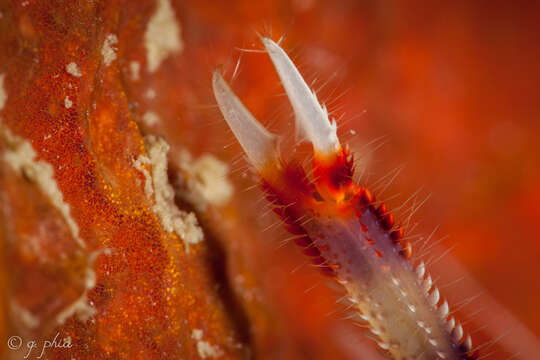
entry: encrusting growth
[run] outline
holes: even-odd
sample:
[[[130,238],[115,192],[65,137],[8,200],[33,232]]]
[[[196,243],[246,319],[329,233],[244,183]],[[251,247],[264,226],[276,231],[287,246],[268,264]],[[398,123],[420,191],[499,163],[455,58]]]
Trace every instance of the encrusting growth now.
[[[219,107],[225,119],[261,178],[261,185],[274,210],[283,220],[288,231],[296,235],[295,242],[324,274],[333,278],[346,289],[348,301],[377,337],[379,346],[395,359],[430,359],[473,360],[478,354],[472,354],[471,336],[464,336],[463,328],[453,317],[449,318],[449,307],[446,301],[440,302],[440,295],[423,263],[414,267],[411,261],[412,249],[385,203],[376,202],[375,196],[365,187],[353,182],[354,160],[347,145],[341,145],[336,133],[336,122],[329,120],[326,108],[321,106],[284,50],[271,39],[262,38],[262,42],[274,65],[293,108],[299,134],[313,145],[313,176],[309,177],[299,161],[283,159],[279,151],[277,137],[260,125],[231,90],[218,70],[213,74],[213,89]]]

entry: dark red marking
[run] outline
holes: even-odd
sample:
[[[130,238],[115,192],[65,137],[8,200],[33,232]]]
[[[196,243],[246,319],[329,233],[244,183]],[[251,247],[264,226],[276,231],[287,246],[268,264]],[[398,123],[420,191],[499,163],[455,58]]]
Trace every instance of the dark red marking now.
[[[306,234],[304,229],[300,226],[295,224],[294,225],[286,223],[284,226],[286,230],[295,235],[304,235]],[[282,216],[282,218],[285,222],[287,218]]]
[[[319,257],[321,254],[318,248],[314,245],[313,245],[304,249],[303,253],[308,256],[313,257]]]
[[[390,239],[399,248],[399,252],[405,259],[410,259],[412,255],[412,248],[410,242],[403,241],[403,230],[399,229],[391,231],[394,226],[394,217],[389,211],[387,206],[384,202],[375,207],[376,198],[368,188],[363,188],[352,183],[353,169],[352,160],[347,147],[330,163],[322,163],[316,159],[314,173],[318,186],[322,186],[322,193],[318,192],[316,186],[308,179],[303,168],[297,163],[283,164],[282,178],[273,186],[263,180],[262,187],[269,202],[276,206],[273,211],[283,219],[285,228],[291,233],[300,236],[293,241],[303,249],[303,253],[312,258],[312,263],[319,268],[325,275],[336,276],[335,269],[339,268],[339,264],[328,264],[321,252],[328,251],[328,246],[318,247],[306,232],[300,220],[307,213],[317,216],[319,210],[315,208],[305,208],[306,200],[309,205],[309,199],[318,203],[323,203],[328,200],[323,197],[329,194],[341,195],[340,199],[350,202],[357,216],[361,217],[365,211],[370,211],[376,218],[382,230],[389,232]],[[369,228],[360,222],[362,231],[367,233]],[[371,245],[375,245],[374,239],[367,237],[366,241]],[[378,256],[382,257],[381,253],[375,249]]]
[[[390,213],[389,213],[385,215],[380,219],[381,221],[381,226],[386,230],[391,230],[394,225],[394,218],[392,214]]]
[[[298,238],[294,239],[295,244],[302,247],[306,247],[312,244],[312,242],[310,238],[306,236],[305,236]]]
[[[324,275],[328,277],[335,277],[337,276],[336,271],[328,267],[324,267],[320,269],[320,272]]]
[[[302,167],[294,163],[284,166],[283,175],[282,179],[284,183],[278,188],[274,187],[263,179],[261,185],[266,197],[270,203],[276,206],[273,211],[283,219],[285,228],[291,233],[300,236],[293,241],[298,245],[303,248],[303,253],[312,258],[312,263],[318,267],[324,275],[331,276],[337,275],[334,270],[330,268],[326,261],[321,255],[320,249],[316,246],[301,224],[300,218],[304,215],[306,210],[301,207],[301,203],[306,197],[311,196],[317,201],[315,187],[308,179]],[[319,194],[319,201],[324,201]]]
[[[360,223],[361,227],[363,232],[367,232],[367,227],[362,223]]]
[[[384,203],[381,203],[379,207],[378,207],[376,211],[376,215],[379,217],[383,217],[388,211],[387,205],[383,202]]]
[[[402,229],[398,229],[393,231],[390,233],[390,238],[391,238],[393,242],[397,244],[402,239],[404,234]]]
[[[324,163],[316,158],[315,157],[313,166],[315,178],[319,179],[318,182],[324,182],[331,190],[336,191],[352,184],[353,172],[354,172],[353,167],[354,160],[352,155],[350,154],[348,146],[345,146],[336,156],[331,163]]]
[[[364,205],[367,206],[371,205],[374,200],[374,198],[369,189],[365,188],[366,189],[363,189],[361,196],[361,200]]]
[[[320,250],[325,252],[329,250],[329,249],[328,245],[320,245],[319,248]]]

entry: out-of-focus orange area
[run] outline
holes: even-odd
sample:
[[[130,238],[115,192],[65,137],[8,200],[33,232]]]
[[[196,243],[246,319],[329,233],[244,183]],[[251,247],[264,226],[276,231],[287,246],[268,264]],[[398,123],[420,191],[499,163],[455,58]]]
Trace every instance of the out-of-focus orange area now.
[[[63,339],[72,346],[45,349],[50,359],[164,359],[231,358],[290,359],[377,359],[382,357],[367,332],[350,321],[336,291],[306,262],[254,186],[257,181],[215,105],[210,85],[211,72],[221,65],[236,94],[273,133],[293,134],[293,116],[273,68],[258,39],[258,33],[279,39],[338,123],[338,133],[356,154],[361,179],[397,210],[396,215],[405,223],[409,212],[399,206],[420,187],[419,200],[432,195],[413,217],[411,234],[428,234],[440,224],[433,241],[443,238],[423,259],[436,260],[451,246],[450,254],[430,266],[434,278],[481,352],[492,359],[520,358],[518,345],[525,328],[540,335],[539,231],[540,215],[540,49],[538,42],[540,4],[533,1],[450,2],[412,1],[200,1],[161,0],[155,1],[0,1],[0,92],[2,255],[0,285],[2,357],[7,359],[38,358],[45,340]],[[202,181],[185,161],[188,152],[193,161],[211,155],[231,168],[228,177],[214,176],[217,184],[229,182],[235,187],[228,203],[199,205],[205,193],[188,184]],[[151,153],[162,144],[150,135],[160,136],[169,144],[168,169],[159,168]],[[487,320],[500,313],[497,302],[517,318],[496,328]],[[200,224],[205,239],[188,242]],[[447,264],[448,257],[462,264],[467,272]],[[184,217],[192,211],[197,217],[197,226]],[[395,169],[404,164],[404,169],[390,185]],[[423,253],[421,238],[412,248]]]

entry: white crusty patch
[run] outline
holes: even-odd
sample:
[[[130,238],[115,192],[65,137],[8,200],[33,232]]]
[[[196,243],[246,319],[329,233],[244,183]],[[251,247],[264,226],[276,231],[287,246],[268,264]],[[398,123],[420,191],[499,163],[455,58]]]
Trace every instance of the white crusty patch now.
[[[94,251],[88,257],[88,266],[85,271],[84,282],[84,290],[80,297],[74,302],[59,313],[56,318],[58,325],[64,324],[67,319],[74,315],[77,315],[79,320],[83,322],[87,321],[91,317],[95,315],[96,311],[88,302],[88,297],[87,295],[88,291],[94,288],[96,284],[96,275],[93,268],[95,261],[102,251]],[[106,251],[102,252],[106,254]]]
[[[0,74],[0,110],[2,110],[7,100],[7,95],[5,90],[4,85],[5,74]]]
[[[146,197],[150,199],[154,193],[153,188],[152,178],[150,172],[143,166],[144,164],[149,165],[150,165],[150,160],[147,156],[141,155],[135,160],[133,162],[134,167],[141,172],[144,176],[145,180],[144,189]]]
[[[181,210],[175,205],[174,200],[175,193],[169,182],[167,174],[167,153],[169,150],[169,145],[161,138],[149,135],[145,137],[147,156],[141,156],[134,161],[134,166],[144,174],[145,178],[145,195],[150,198],[154,194],[154,201],[153,210],[160,220],[162,226],[169,233],[174,232],[183,240],[186,247],[186,251],[189,252],[189,245],[198,243],[203,240],[203,234],[202,230],[199,226],[195,215]],[[151,177],[149,171],[144,169],[144,165],[151,166]],[[150,185],[150,180],[152,181],[153,189]]]
[[[106,66],[109,66],[117,57],[116,51],[117,51],[116,45],[118,44],[118,39],[116,35],[112,34],[108,34],[105,39],[101,51],[102,57],[103,55],[103,61]]]
[[[157,0],[157,7],[155,12],[152,16],[148,23],[144,38],[145,46],[147,50],[147,65],[150,72],[156,71],[164,60],[172,53],[182,51],[184,46],[181,37],[181,31],[179,23],[176,20],[173,8],[168,0]]]
[[[37,184],[40,189],[49,199],[54,207],[60,212],[68,226],[73,237],[82,248],[87,247],[79,235],[79,228],[70,213],[70,206],[64,201],[62,192],[60,190],[54,177],[54,169],[51,164],[43,160],[36,160],[36,153],[32,147],[31,143],[15,135],[6,127],[2,125],[1,132],[8,145],[7,149],[4,151],[3,158],[6,163],[15,171],[26,176],[29,179]]]
[[[211,358],[215,358],[220,356],[223,354],[221,350],[218,346],[213,346],[207,342],[202,340],[203,336],[203,331],[199,329],[193,329],[191,338],[197,341],[197,350],[199,355],[202,359]]]
[[[150,111],[148,111],[143,115],[142,119],[145,125],[149,126],[153,126],[159,122],[160,120],[159,116],[154,112]]]
[[[208,205],[218,206],[226,204],[231,199],[234,189],[228,178],[229,169],[228,165],[208,153],[194,160],[188,152],[184,151],[180,156],[179,166],[184,171],[179,177],[178,183],[179,195],[194,206],[200,211],[204,212]]]
[[[76,63],[74,62],[70,62],[70,63],[66,65],[66,71],[73,76],[77,77],[81,77],[82,75],[82,73],[80,69]]]
[[[133,81],[137,81],[140,80],[140,63],[137,61],[131,61],[129,66],[130,68],[131,78]]]
[[[64,105],[66,109],[68,109],[72,107],[73,103],[69,98],[67,95],[64,100]]]

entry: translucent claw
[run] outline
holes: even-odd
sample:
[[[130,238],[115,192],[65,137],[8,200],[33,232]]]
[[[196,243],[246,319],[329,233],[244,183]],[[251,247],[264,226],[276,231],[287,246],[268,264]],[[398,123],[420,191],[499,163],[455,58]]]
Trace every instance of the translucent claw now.
[[[466,339],[464,340],[463,344],[466,350],[467,351],[471,351],[472,347],[472,340],[470,335],[467,335]]]
[[[340,144],[336,132],[337,127],[335,121],[330,122],[326,108],[320,105],[315,95],[309,88],[293,63],[283,49],[273,41],[271,39],[262,37],[262,41],[274,65],[284,87],[295,113],[297,130],[308,140],[311,141],[316,151],[322,155],[331,155],[337,152],[340,148]]]
[[[435,288],[429,297],[429,300],[430,304],[434,306],[439,302],[440,298],[440,294],[438,289],[436,288]]]
[[[447,326],[447,328],[450,333],[454,328],[455,326],[455,321],[454,317],[451,317],[449,321],[448,319]]]
[[[232,91],[217,69],[213,75],[213,89],[216,100],[221,111],[226,121],[254,167],[260,172],[269,164],[277,162],[278,158],[277,147],[277,136],[267,131],[253,116]]]
[[[427,294],[430,289],[431,289],[432,285],[432,280],[430,275],[428,275],[426,279],[424,281],[422,285],[423,287],[423,291]]]
[[[460,341],[463,336],[464,332],[463,331],[462,325],[458,324],[457,325],[451,333],[453,339],[456,343]]]
[[[416,271],[416,273],[418,277],[418,279],[422,280],[424,276],[425,272],[425,266],[424,262],[422,262],[417,266]]]
[[[449,306],[447,301],[445,300],[441,306],[439,308],[439,315],[444,319],[448,316],[449,312]]]

